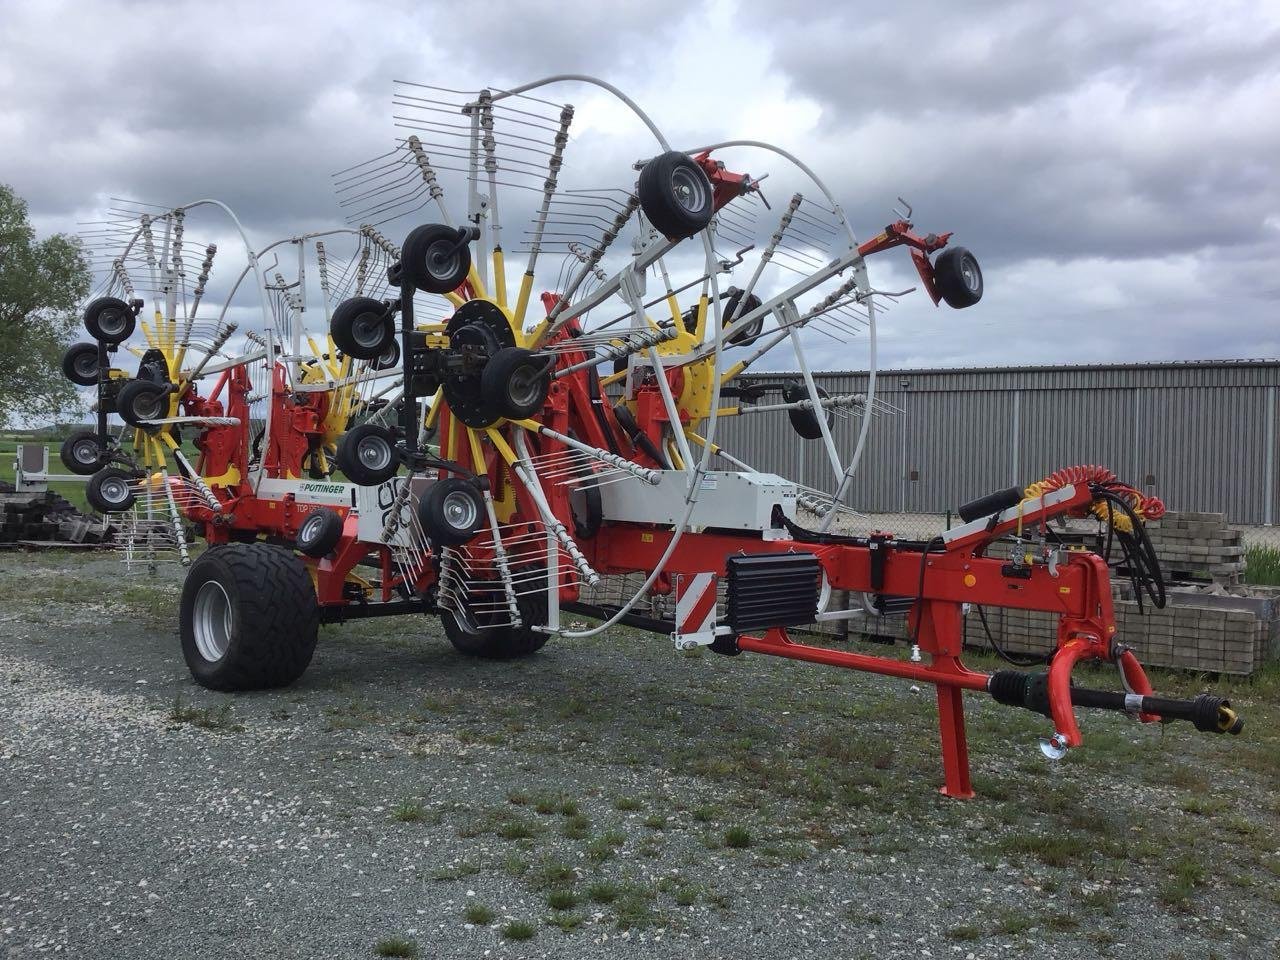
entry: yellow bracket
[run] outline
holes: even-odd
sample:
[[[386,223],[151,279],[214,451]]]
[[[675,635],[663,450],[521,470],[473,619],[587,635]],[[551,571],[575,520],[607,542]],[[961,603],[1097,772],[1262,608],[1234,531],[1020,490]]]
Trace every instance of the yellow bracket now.
[[[507,301],[506,282],[503,251],[499,248],[495,248],[492,255],[496,298],[497,304],[505,311],[507,307]]]

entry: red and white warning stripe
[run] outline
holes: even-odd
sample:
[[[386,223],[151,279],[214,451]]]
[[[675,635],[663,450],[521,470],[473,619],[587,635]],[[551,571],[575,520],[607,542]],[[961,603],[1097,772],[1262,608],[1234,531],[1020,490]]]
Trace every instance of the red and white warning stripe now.
[[[691,576],[681,575],[676,576],[674,586],[677,600],[675,616],[675,631],[673,635],[677,647],[686,648],[696,645],[710,644],[715,639],[717,591],[717,576],[713,573],[699,573]]]

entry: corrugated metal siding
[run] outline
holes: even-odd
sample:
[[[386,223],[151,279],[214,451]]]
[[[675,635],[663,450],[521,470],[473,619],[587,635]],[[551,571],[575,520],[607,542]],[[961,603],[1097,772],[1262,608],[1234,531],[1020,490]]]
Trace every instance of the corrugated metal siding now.
[[[942,512],[1001,486],[1024,483],[1075,462],[1106,464],[1124,479],[1163,497],[1171,509],[1221,511],[1238,523],[1280,522],[1280,361],[1239,361],[1117,366],[885,371],[877,375],[877,397],[898,410],[878,416],[848,502],[868,512]],[[835,486],[821,443],[801,441],[791,430],[785,413],[722,419],[718,438],[728,450],[754,466],[828,491]],[[817,381],[832,394],[865,392],[868,377],[862,372],[816,374]],[[844,457],[853,451],[859,423],[854,416],[837,420],[834,437]],[[794,374],[760,374],[743,377],[777,382]]]

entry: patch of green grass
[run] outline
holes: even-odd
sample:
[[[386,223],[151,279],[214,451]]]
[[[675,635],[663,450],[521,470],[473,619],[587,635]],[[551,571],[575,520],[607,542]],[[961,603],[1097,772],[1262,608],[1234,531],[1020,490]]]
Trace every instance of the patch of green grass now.
[[[512,840],[529,839],[536,835],[537,829],[533,824],[520,820],[509,820],[499,825],[496,830],[497,835],[506,840]]]
[[[601,904],[610,904],[616,901],[620,894],[620,889],[616,884],[606,881],[598,881],[591,884],[587,890],[587,895],[593,902]]]
[[[464,915],[468,923],[482,926],[490,924],[493,920],[495,915],[493,910],[485,904],[473,902],[467,905],[464,911]]]
[[[675,901],[678,905],[686,907],[691,906],[697,902],[700,894],[699,888],[694,886],[683,886],[676,890],[674,897]]]
[[[648,816],[644,821],[644,826],[650,830],[665,830],[667,822],[664,816],[655,813]]]
[[[603,833],[589,843],[586,850],[587,857],[596,862],[602,862],[611,858],[615,855],[616,849],[624,843],[626,839],[625,835],[621,830],[613,829]]]
[[[533,923],[522,920],[511,920],[502,929],[502,934],[506,939],[514,941],[526,941],[531,939],[536,935],[537,929]]]
[[[1079,925],[1079,921],[1072,915],[1065,913],[1054,913],[1046,918],[1045,923],[1050,929],[1061,931],[1068,931],[1076,929]]]
[[[513,790],[508,792],[507,797],[508,802],[514,805],[524,806],[530,802],[529,795],[523,791],[519,790]]]
[[[713,821],[718,815],[718,808],[713,805],[703,805],[693,809],[690,814],[695,821],[705,823]]]
[[[1271,585],[1280,585],[1280,548],[1254,545],[1247,548],[1245,554],[1246,567],[1244,576],[1245,582],[1252,584]]]
[[[231,702],[226,703],[220,708],[201,708],[184,702],[178,693],[168,714],[168,719],[175,723],[185,723],[203,729],[218,732],[242,732],[245,727],[231,718]]]
[[[572,890],[562,889],[551,891],[547,897],[547,904],[551,909],[559,911],[569,910],[578,905],[578,899],[576,895]]]
[[[549,858],[540,862],[528,875],[528,882],[534,887],[540,889],[549,889],[562,888],[570,885],[577,879],[574,869],[568,864],[558,860]]]
[[[741,825],[735,825],[725,830],[723,836],[723,844],[727,847],[737,849],[749,848],[752,844],[753,839],[748,828]]]
[[[580,926],[585,921],[585,917],[579,913],[567,913],[564,912],[551,915],[546,918],[546,922],[550,925],[555,926],[564,932],[568,933]]]
[[[374,948],[377,955],[381,957],[396,958],[416,958],[419,954],[418,946],[414,940],[397,936],[380,939],[376,944]]]
[[[589,835],[591,824],[590,818],[581,813],[576,813],[566,818],[561,828],[562,835],[571,839],[584,839]]]
[[[982,929],[976,926],[966,924],[949,928],[946,932],[946,935],[949,939],[957,941],[976,941],[984,935]]]
[[[406,800],[402,801],[391,808],[391,817],[395,820],[401,822],[421,822],[427,819],[429,815],[425,806],[417,801]]]
[[[623,930],[644,928],[653,924],[657,917],[652,905],[654,895],[652,891],[644,887],[629,885],[621,890],[620,895],[614,905],[616,926]]]
[[[480,872],[480,867],[469,862],[463,861],[455,864],[440,868],[431,875],[431,879],[440,882],[462,879]]]
[[[641,802],[637,798],[626,796],[622,796],[615,799],[614,804],[615,808],[621,811],[636,811],[642,808]]]
[[[1069,866],[1091,850],[1091,846],[1077,836],[1064,832],[1015,834],[1006,838],[1002,843],[1003,849],[1010,853],[1032,856],[1046,865],[1060,867]]]
[[[1170,866],[1170,877],[1160,888],[1159,894],[1161,901],[1170,906],[1183,906],[1196,888],[1204,883],[1206,874],[1205,867],[1199,859],[1191,855],[1183,855]]]
[[[1035,919],[1029,914],[1013,911],[1002,913],[997,923],[996,932],[1002,935],[1010,936],[1025,933],[1035,925]]]

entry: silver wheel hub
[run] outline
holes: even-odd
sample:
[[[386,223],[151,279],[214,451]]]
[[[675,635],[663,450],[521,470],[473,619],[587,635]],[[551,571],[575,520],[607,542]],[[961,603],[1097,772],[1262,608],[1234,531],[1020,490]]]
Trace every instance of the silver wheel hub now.
[[[691,212],[701,211],[706,205],[706,190],[705,185],[696,175],[693,171],[681,168],[673,171],[671,178],[671,185],[674,196],[682,208]]]
[[[474,527],[478,514],[474,499],[460,492],[455,492],[447,495],[444,499],[442,505],[442,512],[445,520],[451,528],[458,530],[468,530]]]
[[[363,346],[375,346],[381,341],[383,318],[372,314],[363,314],[352,324],[352,335],[356,342]]]
[[[129,498],[129,485],[122,479],[118,477],[109,477],[100,486],[100,491],[104,500],[114,504],[122,504]]]
[[[391,451],[387,444],[381,438],[369,437],[360,442],[357,450],[359,461],[366,467],[372,470],[384,469],[391,461]]]
[[[193,634],[197,649],[202,658],[214,663],[225,655],[230,645],[233,628],[233,620],[231,604],[225,589],[218,582],[211,580],[201,585],[197,593],[193,607]]]

